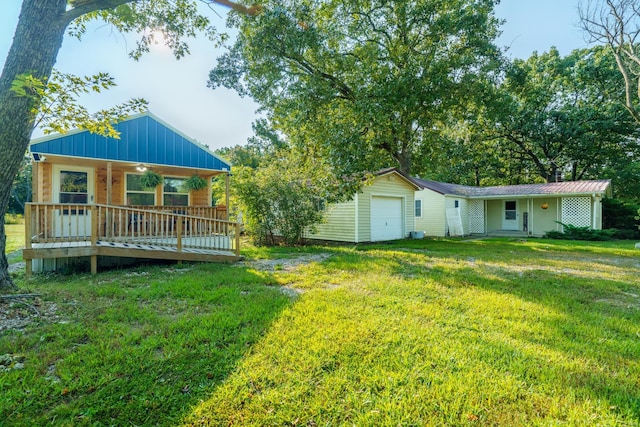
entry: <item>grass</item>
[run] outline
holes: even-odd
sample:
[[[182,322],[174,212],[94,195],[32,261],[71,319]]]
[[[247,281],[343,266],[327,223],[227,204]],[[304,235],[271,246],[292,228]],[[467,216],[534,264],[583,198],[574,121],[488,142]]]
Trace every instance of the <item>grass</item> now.
[[[5,223],[5,231],[7,239],[6,246],[6,253],[9,254],[20,249],[24,248],[24,220],[21,218],[13,218],[11,223]]]
[[[276,249],[250,248],[245,252],[251,259],[283,258],[282,266],[267,274],[244,266],[196,265],[184,270],[159,267],[70,278],[51,277],[41,283],[22,284],[59,307],[59,321],[31,326],[20,332],[0,332],[0,353],[22,353],[25,357],[25,370],[0,373],[0,412],[9,425],[256,425],[342,425],[375,426],[420,425],[638,425],[640,421],[640,254],[629,242],[592,243],[545,240],[488,239],[403,241],[392,244],[326,248]],[[332,253],[328,260],[286,269],[286,257],[312,255],[319,252]],[[291,299],[291,289],[300,295]]]

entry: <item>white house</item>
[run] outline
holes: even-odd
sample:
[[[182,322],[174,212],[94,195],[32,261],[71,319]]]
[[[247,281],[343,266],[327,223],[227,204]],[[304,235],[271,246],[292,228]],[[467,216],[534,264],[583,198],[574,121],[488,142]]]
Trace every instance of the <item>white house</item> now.
[[[428,236],[436,236],[504,233],[534,236],[542,236],[548,231],[556,230],[561,231],[562,227],[560,223],[602,229],[602,198],[611,196],[611,180],[580,181],[486,187],[473,187],[412,178],[420,188],[415,194],[415,230],[424,232]]]

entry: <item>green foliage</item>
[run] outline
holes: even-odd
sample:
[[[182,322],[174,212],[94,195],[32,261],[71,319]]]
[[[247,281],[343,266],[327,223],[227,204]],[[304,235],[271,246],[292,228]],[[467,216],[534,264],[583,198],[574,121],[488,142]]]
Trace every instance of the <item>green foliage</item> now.
[[[143,187],[147,189],[154,189],[163,183],[164,179],[161,175],[149,169],[147,169],[140,178],[140,182]]]
[[[20,214],[24,213],[24,209],[25,203],[30,202],[32,197],[32,169],[31,160],[28,155],[25,155],[22,166],[20,168],[13,182],[7,212],[11,214]]]
[[[616,229],[610,229],[596,230],[589,227],[582,227],[565,224],[557,222],[562,225],[564,231],[549,231],[545,233],[545,237],[554,239],[567,240],[601,241],[612,240],[616,232]]]
[[[616,199],[606,198],[602,200],[603,218],[603,229],[615,229],[616,231],[613,237],[619,239],[635,239],[640,237],[640,232],[637,225],[635,216],[637,211],[640,206]]]
[[[93,133],[115,138],[119,136],[113,125],[134,113],[146,111],[147,101],[136,98],[108,109],[101,110],[92,114],[78,102],[80,96],[91,93],[100,93],[116,85],[114,79],[106,73],[101,73],[91,76],[80,77],[54,70],[49,80],[39,79],[28,73],[20,75],[12,82],[12,91],[18,96],[31,98],[33,102],[32,113],[38,117],[34,125],[42,127],[45,133],[59,132],[63,133],[73,128],[86,129]]]
[[[194,174],[185,180],[184,183],[185,189],[188,191],[198,191],[203,189],[207,187],[207,180],[206,180],[198,175]]]
[[[86,13],[75,20],[69,28],[69,34],[80,39],[86,31],[87,23],[94,20],[101,20],[111,25],[120,32],[140,34],[135,47],[129,54],[131,58],[138,60],[150,50],[150,46],[161,42],[171,50],[178,59],[190,53],[188,44],[184,39],[203,34],[213,41],[222,42],[226,39],[226,35],[217,33],[216,29],[212,26],[208,17],[198,12],[198,2],[191,0],[158,0],[154,1],[129,1],[116,7],[111,7]]]
[[[286,157],[256,170],[241,168],[234,173],[234,187],[240,203],[240,208],[243,213],[247,231],[251,234],[255,243],[259,245],[272,245],[278,243],[280,238],[285,244],[294,245],[302,243],[306,231],[311,229],[322,220],[322,213],[318,208],[318,203],[327,197],[327,188],[321,175],[291,153]]]
[[[326,156],[336,174],[348,175],[395,165],[409,174],[412,162],[437,137],[439,121],[450,115],[454,108],[477,94],[478,75],[496,70],[500,54],[493,43],[498,24],[493,14],[494,0],[457,0],[453,1],[421,0],[409,2],[324,0],[320,2],[287,0],[263,2],[264,14],[246,19],[234,16],[229,22],[241,31],[238,39],[210,73],[210,87],[226,86],[255,99],[266,113],[272,127],[298,148],[311,146]]]

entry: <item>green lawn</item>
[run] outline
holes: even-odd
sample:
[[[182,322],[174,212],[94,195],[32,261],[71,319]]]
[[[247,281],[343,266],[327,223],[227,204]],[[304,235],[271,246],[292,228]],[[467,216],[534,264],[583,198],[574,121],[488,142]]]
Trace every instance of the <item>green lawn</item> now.
[[[24,247],[24,224],[22,219],[18,224],[5,224],[5,232],[7,237],[6,248],[6,253],[9,254]]]
[[[631,242],[594,243],[536,240],[485,239],[404,241],[390,245],[289,249],[246,248],[245,253],[253,264],[233,266],[199,264],[182,269],[158,266],[89,276],[51,276],[20,284],[25,290],[43,293],[40,312],[55,303],[57,317],[14,331],[0,331],[0,353],[22,354],[25,368],[0,373],[0,412],[6,425],[213,425],[298,426],[497,425],[638,425],[640,421],[640,253]],[[286,257],[314,256],[320,252],[332,255],[323,261],[289,267]],[[257,269],[268,258],[278,258],[270,272]]]

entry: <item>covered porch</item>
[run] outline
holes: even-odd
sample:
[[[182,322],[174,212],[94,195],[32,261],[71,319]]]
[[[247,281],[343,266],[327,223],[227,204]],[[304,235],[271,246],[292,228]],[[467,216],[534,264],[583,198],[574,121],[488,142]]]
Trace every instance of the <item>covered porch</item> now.
[[[239,258],[240,225],[215,216],[219,215],[218,208],[184,207],[177,212],[158,207],[138,208],[106,205],[29,203],[25,210],[25,248],[22,253],[26,264],[26,276],[31,277],[34,260],[89,257],[91,273],[96,275],[98,267],[98,257],[109,257],[174,260],[179,261],[215,261],[232,262]]]
[[[103,137],[81,130],[43,137],[31,142],[30,151],[33,158],[32,202],[25,210],[26,247],[24,251],[27,273],[64,268],[73,258],[84,257],[90,259],[91,271],[95,273],[99,265],[106,265],[107,258],[122,259],[165,259],[181,261],[233,261],[239,257],[239,225],[229,221],[228,211],[230,164],[201,144],[149,113],[129,117],[115,126],[120,138]],[[213,179],[225,187],[213,197]],[[225,205],[218,204],[224,198]]]

